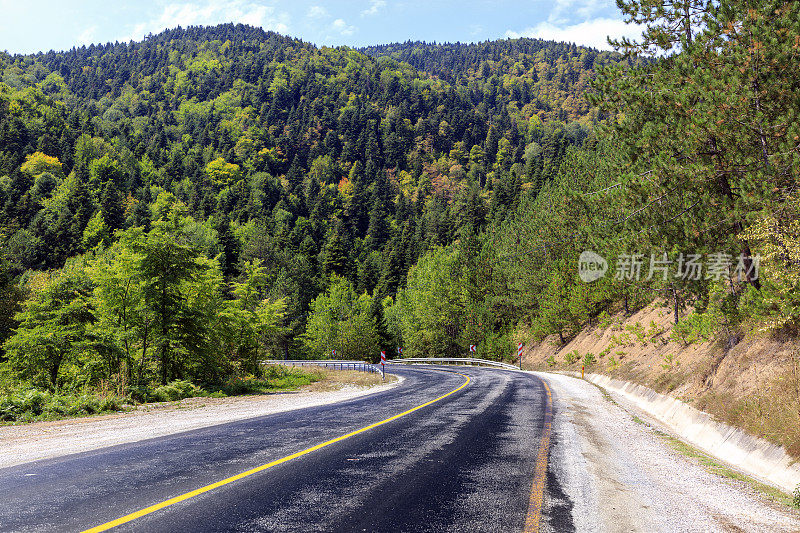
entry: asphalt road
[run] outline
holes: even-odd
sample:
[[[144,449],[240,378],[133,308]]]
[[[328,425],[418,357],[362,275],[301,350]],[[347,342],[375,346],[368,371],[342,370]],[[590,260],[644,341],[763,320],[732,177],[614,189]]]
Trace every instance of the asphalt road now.
[[[393,417],[462,387],[469,375],[470,383],[450,395],[405,415],[258,472],[140,516],[116,527],[114,531],[393,531],[521,532],[542,504],[536,495],[537,454],[548,423],[546,386],[534,375],[500,370],[457,367],[443,371],[427,367],[398,367],[391,370],[406,379],[394,389],[344,402],[265,416],[0,470],[0,531],[84,531]],[[560,490],[551,478],[547,491]]]

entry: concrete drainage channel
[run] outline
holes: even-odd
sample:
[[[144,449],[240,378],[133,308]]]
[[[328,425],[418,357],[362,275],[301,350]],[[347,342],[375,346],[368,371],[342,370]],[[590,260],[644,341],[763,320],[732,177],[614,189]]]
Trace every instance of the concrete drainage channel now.
[[[653,390],[643,386],[597,374],[586,374],[586,380],[620,396],[657,420],[669,428],[677,436],[706,453],[735,467],[754,478],[774,486],[791,495],[800,482],[800,466],[786,453],[784,449],[765,440],[748,434],[741,430],[715,421],[711,416],[669,396],[658,393]]]

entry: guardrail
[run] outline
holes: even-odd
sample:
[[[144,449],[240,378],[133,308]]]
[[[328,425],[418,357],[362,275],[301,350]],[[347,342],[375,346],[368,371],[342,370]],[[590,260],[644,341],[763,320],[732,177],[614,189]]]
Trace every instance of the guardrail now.
[[[382,374],[381,369],[376,365],[360,361],[344,360],[326,360],[264,360],[260,364],[269,365],[276,365],[299,366],[303,367],[308,366],[314,366],[342,370],[354,370],[366,372],[370,372]]]
[[[511,364],[476,358],[404,358],[400,359],[394,359],[387,361],[387,363],[404,364],[423,363],[446,364],[450,364],[483,365],[513,370],[519,370],[519,367]]]

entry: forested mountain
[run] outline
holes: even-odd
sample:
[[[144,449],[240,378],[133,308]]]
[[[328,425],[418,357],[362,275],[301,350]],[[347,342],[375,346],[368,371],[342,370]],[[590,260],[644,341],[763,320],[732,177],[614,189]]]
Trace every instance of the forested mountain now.
[[[32,55],[0,55],[0,229],[3,303],[0,312],[0,342],[21,326],[5,346],[6,372],[46,388],[122,375],[134,382],[190,377],[210,381],[254,367],[257,356],[320,355],[349,342],[324,327],[339,312],[372,332],[371,345],[348,344],[352,357],[372,357],[377,345],[395,344],[383,312],[421,254],[503,221],[525,194],[534,196],[554,175],[568,147],[585,145],[601,115],[582,95],[597,67],[620,61],[620,55],[527,39],[444,49],[411,44],[359,51],[346,48],[322,48],[250,26],[230,25],[169,30],[136,43],[114,43]]]
[[[137,43],[104,45],[28,56],[0,56],[0,319],[0,382],[4,387],[81,390],[111,387],[120,393],[181,378],[210,385],[260,374],[259,360],[273,355],[374,358],[379,350],[403,346],[408,355],[461,354],[474,343],[482,356],[501,358],[512,353],[512,341],[555,336],[563,343],[588,323],[606,320],[610,312],[631,312],[659,298],[670,305],[681,341],[718,336],[728,349],[752,329],[796,336],[800,325],[800,204],[797,45],[798,2],[739,0],[723,3],[689,0],[653,11],[637,0],[620,1],[624,14],[647,28],[642,40],[616,43],[622,55],[527,39],[462,45],[406,43],[364,49],[322,48],[239,24],[170,30]],[[589,284],[577,274],[581,252],[590,249],[607,259],[607,274]],[[620,362],[604,352],[609,368]]]
[[[375,57],[384,57],[410,64],[417,69],[454,85],[466,88],[468,95],[476,106],[483,104],[488,108],[511,104],[525,115],[536,114],[544,120],[574,120],[587,119],[596,123],[598,114],[583,96],[596,72],[620,61],[620,54],[577,46],[573,43],[562,43],[526,38],[475,43],[442,43],[409,42],[372,46],[361,49],[365,54]]]

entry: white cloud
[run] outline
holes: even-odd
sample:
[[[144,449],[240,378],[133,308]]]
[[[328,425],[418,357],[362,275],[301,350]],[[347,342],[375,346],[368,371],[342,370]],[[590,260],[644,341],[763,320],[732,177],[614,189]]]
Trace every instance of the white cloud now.
[[[361,16],[369,16],[376,15],[380,10],[386,6],[386,0],[370,0],[370,7],[366,9],[361,12]]]
[[[616,11],[616,6],[613,0],[555,0],[555,4],[548,17],[549,22],[556,25],[563,25],[569,22],[574,22],[576,19],[585,20],[595,17],[600,13],[607,10],[612,10]]]
[[[77,37],[77,41],[79,45],[87,45],[92,44],[97,28],[96,24],[92,26],[87,28]]]
[[[358,29],[354,26],[349,25],[342,19],[340,18],[333,21],[332,26],[333,30],[343,35],[347,36],[351,35]]]
[[[505,36],[509,38],[527,37],[558,41],[573,42],[577,44],[605,50],[611,49],[607,42],[607,37],[618,38],[625,36],[633,38],[641,37],[643,27],[626,23],[622,20],[603,18],[591,20],[571,25],[560,26],[549,22],[543,22],[534,27],[528,28],[519,32],[510,30],[505,32]]]
[[[139,40],[149,33],[157,33],[167,28],[184,27],[195,25],[211,25],[229,22],[248,24],[283,33],[287,33],[289,29],[289,17],[287,13],[277,12],[274,7],[261,5],[248,0],[208,0],[200,3],[173,3],[165,6],[159,15],[149,21],[132,25],[131,34],[123,40]]]
[[[310,6],[307,12],[307,17],[312,18],[323,18],[328,16],[327,10],[323,6],[313,5],[315,6]]]

